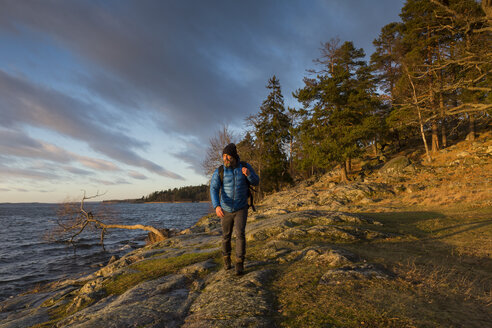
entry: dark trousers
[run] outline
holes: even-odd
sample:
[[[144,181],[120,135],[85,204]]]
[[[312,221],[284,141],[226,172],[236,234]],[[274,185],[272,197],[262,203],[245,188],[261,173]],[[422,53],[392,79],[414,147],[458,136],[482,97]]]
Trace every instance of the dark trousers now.
[[[245,230],[248,212],[248,207],[239,210],[231,213],[224,211],[225,217],[221,218],[222,232],[222,250],[223,256],[231,256],[231,239],[232,233],[234,228],[236,239],[236,258],[238,262],[243,262],[245,257],[246,249]]]

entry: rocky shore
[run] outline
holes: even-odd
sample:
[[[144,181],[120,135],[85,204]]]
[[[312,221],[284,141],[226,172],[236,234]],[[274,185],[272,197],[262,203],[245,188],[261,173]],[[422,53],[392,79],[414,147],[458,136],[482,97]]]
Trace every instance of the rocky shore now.
[[[308,246],[305,242],[317,237],[332,243],[363,240],[368,241],[395,237],[394,235],[378,231],[381,223],[353,214],[322,210],[275,211],[263,204],[257,213],[250,215],[247,230],[248,245],[255,254],[246,264],[244,276],[237,277],[230,271],[225,271],[220,260],[220,221],[214,216],[204,217],[194,226],[162,242],[148,246],[130,253],[112,262],[93,274],[76,280],[61,281],[38,293],[24,295],[2,302],[1,327],[28,327],[45,323],[44,326],[67,327],[273,327],[276,310],[272,301],[274,297],[268,287],[269,280],[274,277],[275,264],[299,261],[314,261],[328,268],[320,284],[335,284],[347,279],[392,279],[392,274],[377,266],[367,263],[357,255],[335,246],[317,245]],[[165,272],[160,276],[152,277],[152,271],[157,270],[173,259],[185,259],[173,268],[174,272]],[[127,281],[129,285],[125,285],[114,293],[107,293],[119,281]],[[133,275],[135,279],[123,279]]]
[[[317,290],[367,281],[393,281],[401,278],[393,267],[366,257],[361,250],[374,244],[414,241],[415,237],[361,213],[376,206],[383,212],[393,209],[398,200],[409,195],[418,195],[423,189],[414,186],[413,177],[435,168],[422,166],[401,158],[390,165],[374,165],[374,172],[348,185],[338,184],[333,174],[328,174],[320,179],[301,183],[295,187],[269,196],[257,208],[257,212],[250,212],[246,232],[248,249],[244,275],[238,277],[223,268],[220,250],[220,220],[214,215],[205,216],[193,226],[161,242],[138,249],[118,259],[114,258],[107,265],[91,275],[76,279],[56,282],[37,291],[8,299],[0,304],[0,328],[27,327],[238,327],[276,327],[285,315],[278,300],[278,287],[273,284],[282,268],[309,266],[319,271],[318,278],[310,283]],[[482,161],[490,167],[491,150],[484,142],[482,155],[476,161]],[[482,205],[489,206],[485,199]]]

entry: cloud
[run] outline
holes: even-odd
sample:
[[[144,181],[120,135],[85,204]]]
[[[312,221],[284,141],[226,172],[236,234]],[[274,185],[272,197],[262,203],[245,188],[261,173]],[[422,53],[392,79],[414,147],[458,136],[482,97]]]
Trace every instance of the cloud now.
[[[63,163],[69,163],[72,159],[69,153],[62,149],[54,145],[41,142],[30,137],[26,134],[19,131],[3,129],[0,129],[0,154],[21,157],[38,158]]]
[[[51,89],[47,89],[18,77],[13,77],[0,69],[0,120],[0,126],[9,127],[19,127],[27,124],[51,130],[78,140],[85,141],[94,150],[122,163],[143,168],[160,175],[176,179],[183,179],[181,176],[139,156],[132,149],[145,149],[148,144],[115,130],[107,129],[119,120],[107,114],[103,114],[91,104],[63,94]],[[49,149],[52,154],[55,149]]]
[[[34,31],[44,35],[55,44],[68,50],[91,65],[92,71],[78,76],[77,81],[85,85],[90,92],[125,110],[153,110],[162,114],[160,123],[164,131],[172,131],[176,133],[209,136],[211,127],[215,127],[223,121],[240,121],[249,114],[257,111],[265,92],[264,86],[271,75],[277,73],[286,90],[293,91],[302,84],[302,74],[319,54],[319,44],[338,35],[343,39],[354,40],[357,47],[369,47],[382,26],[395,18],[388,18],[388,13],[397,14],[403,1],[390,0],[373,2],[337,0],[333,1],[288,2],[280,1],[119,1],[102,5],[97,2],[72,1],[68,2],[33,2],[13,1],[3,4],[0,18],[4,30],[28,33]]]
[[[144,180],[149,179],[146,176],[138,172],[134,171],[129,171],[129,175],[133,178],[135,179]]]
[[[105,160],[93,158],[82,156],[75,155],[74,157],[82,164],[87,167],[97,170],[108,171],[118,171],[119,169],[115,164]]]
[[[43,189],[38,189],[40,190],[36,190],[36,192],[45,193],[51,193],[55,191],[54,189],[49,190]]]
[[[0,176],[4,181],[13,178],[20,178],[34,180],[44,180],[48,181],[60,179],[60,176],[54,173],[42,171],[31,169],[17,168],[13,168],[7,167],[0,165]]]
[[[373,40],[385,24],[397,20],[403,1],[314,0],[310,2],[274,0],[229,1],[225,0],[190,1],[70,1],[5,1],[0,12],[0,58],[13,47],[19,49],[18,57],[34,54],[29,59],[30,66],[24,66],[26,62],[6,61],[0,67],[0,155],[0,164],[15,158],[39,159],[59,163],[65,170],[74,174],[88,175],[90,170],[113,172],[121,171],[120,164],[132,165],[136,170],[128,172],[131,178],[143,180],[146,176],[140,173],[140,169],[176,180],[185,180],[181,175],[144,157],[151,145],[129,132],[132,124],[148,118],[165,134],[182,141],[179,149],[168,147],[170,153],[199,175],[203,175],[201,165],[209,139],[221,124],[226,123],[241,128],[245,117],[256,112],[269,91],[264,86],[274,73],[279,78],[287,104],[297,104],[290,93],[302,87],[306,69],[313,68],[312,60],[320,55],[320,43],[338,35],[342,41],[350,40],[370,54]],[[31,138],[22,133],[32,126],[48,130],[85,143],[105,159],[78,155],[52,144]],[[51,179],[58,176],[34,169],[31,178]],[[15,177],[28,177],[26,168],[8,171]],[[108,179],[102,179],[103,184],[116,184]]]
[[[180,160],[186,164],[186,167],[192,170],[199,175],[203,175],[202,163],[205,156],[206,151],[206,147],[208,147],[208,141],[204,142],[195,138],[186,138],[188,139],[181,138],[181,142],[185,145],[185,151],[178,152],[174,152],[172,155]]]
[[[131,184],[131,183],[124,179],[120,178],[117,179],[113,181],[102,179],[91,179],[92,182],[98,184],[107,185],[109,186],[114,185]]]
[[[78,175],[84,175],[82,176],[93,175],[94,173],[94,172],[81,169],[76,167],[68,166],[63,166],[63,170],[64,169],[69,172]]]
[[[41,159],[57,163],[67,164],[77,162],[89,168],[101,171],[116,171],[120,169],[114,164],[108,161],[79,155],[65,150],[55,145],[31,138],[27,133],[17,130],[0,129],[0,153],[13,157],[20,157],[34,159],[38,160]],[[93,174],[93,172],[66,165],[65,164],[62,168],[69,172],[76,174],[83,175]],[[45,164],[38,164],[32,168],[49,170],[53,170],[53,166],[49,166]]]

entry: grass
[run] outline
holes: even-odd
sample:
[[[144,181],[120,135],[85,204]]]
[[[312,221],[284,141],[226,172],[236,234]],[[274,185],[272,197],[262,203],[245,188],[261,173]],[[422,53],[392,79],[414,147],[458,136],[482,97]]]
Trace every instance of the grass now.
[[[129,268],[136,271],[133,273],[125,273],[112,278],[109,282],[105,283],[104,287],[107,295],[116,294],[121,294],[127,290],[141,282],[154,279],[169,274],[177,272],[180,269],[186,266],[212,258],[218,258],[219,251],[214,252],[190,254],[185,254],[175,257],[163,259],[150,259],[138,262],[129,266]]]
[[[277,298],[279,326],[284,327],[485,327],[492,321],[492,208],[467,209],[453,208],[410,208],[400,212],[363,214],[384,223],[378,230],[403,234],[398,238],[343,245],[342,247],[360,255],[369,262],[381,264],[396,274],[397,278],[388,280],[350,281],[340,285],[319,285],[320,279],[329,268],[305,261],[279,266],[271,287]]]

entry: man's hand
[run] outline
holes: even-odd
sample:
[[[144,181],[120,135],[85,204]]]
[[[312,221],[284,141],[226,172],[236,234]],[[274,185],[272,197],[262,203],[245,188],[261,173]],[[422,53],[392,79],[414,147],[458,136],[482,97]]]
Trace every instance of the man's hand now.
[[[248,168],[244,167],[242,169],[242,173],[247,177],[249,175],[249,171]]]
[[[216,213],[219,218],[223,218],[224,217],[224,213],[221,207],[219,206],[217,206],[216,209]]]

